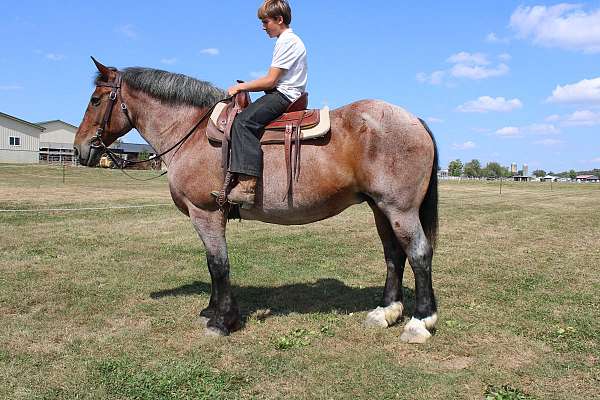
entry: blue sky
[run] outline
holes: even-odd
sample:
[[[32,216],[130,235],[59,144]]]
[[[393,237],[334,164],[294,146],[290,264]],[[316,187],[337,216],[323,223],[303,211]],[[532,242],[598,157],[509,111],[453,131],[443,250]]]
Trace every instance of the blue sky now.
[[[391,1],[387,2],[290,0],[293,10],[292,26],[306,44],[309,57],[309,90],[311,107],[339,107],[359,99],[378,98],[403,107],[428,121],[438,141],[442,167],[452,159],[496,161],[509,166],[511,162],[554,171],[600,168],[600,0],[574,4],[536,1]],[[107,65],[152,67],[190,75],[226,88],[236,79],[249,80],[267,71],[274,43],[261,29],[255,13],[261,1],[131,1],[127,2],[39,1],[1,2],[0,6],[0,111],[33,122],[60,119],[78,126],[91,93],[94,68],[88,56],[93,55]],[[129,134],[128,141],[140,142],[139,135]]]

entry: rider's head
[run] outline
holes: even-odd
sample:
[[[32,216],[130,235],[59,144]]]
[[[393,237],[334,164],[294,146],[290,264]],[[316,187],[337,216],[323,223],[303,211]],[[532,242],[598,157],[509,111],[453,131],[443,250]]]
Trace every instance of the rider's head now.
[[[263,29],[272,37],[277,37],[285,30],[289,27],[292,17],[291,9],[287,0],[265,0],[259,9],[257,14],[263,25]]]

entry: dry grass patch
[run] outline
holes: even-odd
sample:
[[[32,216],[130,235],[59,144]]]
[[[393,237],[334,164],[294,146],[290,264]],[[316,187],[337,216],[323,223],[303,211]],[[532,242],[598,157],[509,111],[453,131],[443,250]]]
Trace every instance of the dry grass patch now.
[[[228,236],[234,289],[244,313],[244,328],[226,339],[205,338],[196,315],[207,304],[211,287],[203,249],[189,221],[173,207],[66,213],[0,214],[0,382],[0,398],[22,399],[41,398],[66,399],[76,398],[141,399],[172,398],[345,398],[467,399],[482,398],[493,390],[526,394],[533,399],[593,399],[600,376],[599,309],[600,185],[572,185],[504,184],[501,197],[497,183],[467,182],[442,182],[440,190],[440,238],[434,261],[433,276],[441,317],[435,337],[425,346],[409,346],[399,342],[402,325],[383,330],[362,328],[366,312],[380,304],[385,273],[382,251],[369,208],[361,204],[331,219],[303,227],[273,226],[255,222],[229,223]],[[0,208],[59,208],[75,205],[94,206],[170,202],[164,178],[144,184],[132,181],[115,171],[69,168],[64,185],[60,168],[0,166]],[[414,280],[407,264],[404,285],[407,318],[412,308]]]

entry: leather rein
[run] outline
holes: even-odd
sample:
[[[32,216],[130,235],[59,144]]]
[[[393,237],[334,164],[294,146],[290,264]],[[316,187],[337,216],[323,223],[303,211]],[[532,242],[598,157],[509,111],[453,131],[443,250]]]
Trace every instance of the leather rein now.
[[[182,144],[193,134],[203,121],[208,118],[218,103],[232,99],[230,97],[217,101],[209,108],[205,112],[196,124],[178,141],[164,152],[153,156],[146,160],[130,161],[123,158],[109,148],[104,142],[102,136],[110,122],[113,109],[120,94],[120,90],[122,86],[122,74],[116,70],[116,78],[111,82],[98,82],[95,87],[108,87],[112,89],[109,95],[109,102],[100,126],[96,131],[95,135],[90,142],[90,146],[95,149],[103,150],[119,167],[123,172],[127,164],[139,164],[148,162],[159,158],[170,152]],[[123,100],[121,94],[121,100],[120,109],[125,115],[133,130],[135,126],[129,114],[127,106]],[[157,178],[167,173],[167,170],[165,172],[151,179]]]

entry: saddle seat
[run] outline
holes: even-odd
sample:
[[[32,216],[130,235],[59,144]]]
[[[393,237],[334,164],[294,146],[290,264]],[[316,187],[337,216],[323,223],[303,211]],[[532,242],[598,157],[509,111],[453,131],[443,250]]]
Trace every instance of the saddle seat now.
[[[278,118],[267,125],[261,140],[261,144],[271,144],[284,143],[284,135],[286,131],[292,129],[298,131],[298,136],[300,140],[312,139],[323,136],[328,133],[330,128],[329,109],[326,107],[322,109],[307,109],[308,101],[308,93],[304,92],[298,99],[291,103],[286,112]],[[236,102],[240,112],[252,102],[247,92],[237,94],[235,100],[230,102],[222,102],[217,105],[211,115],[206,132],[208,138],[214,142],[221,142],[228,125],[230,117],[236,117],[231,111]]]

